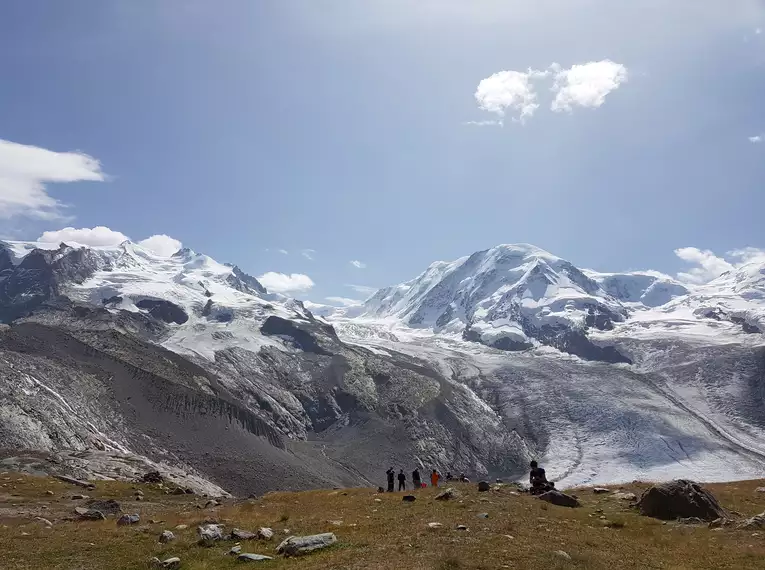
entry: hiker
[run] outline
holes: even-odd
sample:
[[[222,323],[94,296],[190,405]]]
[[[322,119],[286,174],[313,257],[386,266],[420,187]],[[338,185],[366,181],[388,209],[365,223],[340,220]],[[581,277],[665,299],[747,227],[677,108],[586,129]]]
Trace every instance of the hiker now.
[[[431,483],[432,487],[438,487],[438,483],[440,478],[440,476],[436,469],[433,469],[431,476]]]
[[[463,483],[468,483],[470,482],[468,478],[466,477],[464,473],[462,473],[459,478],[459,481]]]
[[[553,487],[547,480],[545,471],[543,468],[539,467],[537,461],[533,460],[530,463],[531,470],[530,471],[529,479],[531,487],[530,492],[532,495],[541,494],[553,488]]]
[[[395,473],[391,466],[386,472],[387,478],[387,492],[393,492],[394,490],[394,483]]]
[[[421,488],[421,478],[419,470],[419,468],[415,468],[415,469],[412,473],[412,481],[413,487],[415,490]]]
[[[403,469],[401,469],[398,475],[398,491],[402,491],[406,489],[406,477],[403,471]]]
[[[447,472],[446,477],[446,481],[448,482],[453,480],[453,478],[450,472]]]

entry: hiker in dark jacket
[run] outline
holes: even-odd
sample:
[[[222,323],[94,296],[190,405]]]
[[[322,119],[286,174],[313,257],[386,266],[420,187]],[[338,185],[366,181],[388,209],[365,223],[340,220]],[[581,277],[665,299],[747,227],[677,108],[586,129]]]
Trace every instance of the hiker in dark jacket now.
[[[403,469],[401,469],[398,475],[398,491],[402,491],[406,489],[406,477],[403,471]]]
[[[529,478],[531,488],[530,490],[531,494],[541,494],[553,488],[553,487],[547,480],[545,471],[543,468],[539,467],[537,461],[531,461],[530,466],[531,468]]]
[[[394,490],[395,473],[393,469],[389,468],[386,472],[387,478],[387,492],[393,492]]]
[[[422,488],[421,487],[421,478],[420,473],[418,468],[414,468],[416,469],[412,472],[412,482],[414,490]]]

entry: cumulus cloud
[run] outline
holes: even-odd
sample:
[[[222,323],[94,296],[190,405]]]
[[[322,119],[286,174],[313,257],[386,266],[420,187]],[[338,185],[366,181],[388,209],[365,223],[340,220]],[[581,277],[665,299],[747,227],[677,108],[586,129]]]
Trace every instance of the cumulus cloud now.
[[[99,161],[85,154],[77,152],[57,152],[34,146],[20,144],[0,139],[0,219],[7,219],[18,216],[48,220],[63,219],[62,209],[66,206],[46,192],[46,183],[88,181],[101,181],[105,179]]]
[[[256,278],[267,289],[272,292],[281,293],[294,293],[308,291],[314,286],[314,283],[308,275],[294,273],[290,275],[276,272],[268,272]]]
[[[750,142],[755,144],[763,142],[764,139],[765,141],[765,137],[762,136],[764,135],[757,135],[753,136],[747,137]]]
[[[363,269],[367,267],[368,266],[364,263],[358,260],[351,260],[350,263],[352,266],[358,269]]]
[[[170,257],[182,247],[182,242],[164,234],[156,234],[138,242],[139,245],[161,256]]]
[[[518,111],[517,120],[522,123],[533,115],[539,105],[531,80],[545,76],[549,72],[542,72],[530,69],[526,72],[507,70],[498,72],[480,81],[474,95],[479,107],[503,118],[508,110]],[[499,120],[496,124],[503,124]]]
[[[93,228],[80,228],[68,227],[58,230],[45,232],[36,240],[41,242],[56,243],[78,244],[93,247],[105,247],[118,245],[123,242],[129,239],[126,235],[118,231],[111,230],[110,228],[103,226],[97,226]]]
[[[375,293],[378,289],[374,287],[352,284],[346,284],[345,286],[363,295],[371,295]]]
[[[278,253],[285,255],[289,255],[289,252],[287,250],[283,249],[277,249]]]
[[[709,282],[724,273],[738,268],[751,262],[765,263],[765,250],[749,247],[730,251],[726,255],[733,260],[728,260],[715,254],[709,250],[703,250],[693,247],[686,247],[675,250],[675,254],[681,259],[696,266],[685,272],[678,273],[678,279],[690,283],[701,284]]]
[[[569,69],[554,63],[545,70],[529,69],[525,72],[506,70],[498,72],[480,81],[474,96],[480,109],[493,113],[500,119],[473,121],[467,121],[462,124],[477,126],[503,126],[505,114],[514,110],[518,115],[511,120],[523,123],[532,117],[540,106],[536,90],[536,83],[553,77],[553,84],[551,90],[555,95],[550,107],[553,112],[572,111],[574,106],[597,108],[603,104],[607,95],[616,89],[628,79],[628,72],[625,66],[609,60],[604,60],[572,65]]]
[[[313,257],[316,252],[315,250],[311,249],[304,249],[301,251],[301,255],[306,258],[310,260],[314,260],[314,257]]]
[[[104,226],[97,226],[93,228],[80,228],[68,227],[58,230],[44,232],[37,240],[41,242],[76,244],[92,247],[112,247],[131,239],[121,232],[113,230]],[[178,240],[164,234],[157,234],[136,243],[141,246],[159,255],[169,257],[182,247],[182,243]]]
[[[574,65],[568,69],[562,69],[556,64],[550,67],[554,74],[554,84],[552,89],[557,94],[550,108],[555,112],[571,111],[575,105],[591,108],[600,107],[605,101],[606,96],[628,80],[627,67],[609,60],[600,61]]]
[[[361,304],[363,302],[361,301],[349,298],[335,296],[326,297],[326,300],[337,305],[344,307],[352,306]]]

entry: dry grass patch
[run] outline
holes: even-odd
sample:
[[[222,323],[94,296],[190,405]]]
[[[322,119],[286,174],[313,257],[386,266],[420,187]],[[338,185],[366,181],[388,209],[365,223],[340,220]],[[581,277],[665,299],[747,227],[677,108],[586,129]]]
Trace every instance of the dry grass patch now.
[[[273,542],[243,541],[243,551],[274,556],[275,545],[288,534],[336,533],[339,543],[334,547],[299,559],[278,559],[256,565],[268,569],[344,569],[471,570],[504,568],[523,569],[594,569],[649,568],[678,570],[719,569],[761,569],[765,554],[765,534],[755,537],[751,531],[716,530],[670,524],[637,515],[626,502],[582,488],[575,491],[584,505],[577,510],[553,506],[526,495],[515,496],[507,489],[479,494],[474,485],[455,484],[463,495],[454,501],[434,501],[434,490],[418,491],[416,503],[402,503],[400,494],[378,495],[367,489],[269,494],[259,500],[225,501],[223,506],[210,509],[197,509],[206,499],[190,496],[167,496],[153,484],[136,486],[123,483],[101,483],[91,493],[48,479],[21,477],[12,493],[5,487],[0,495],[0,542],[5,546],[1,568],[11,570],[46,568],[66,570],[98,568],[121,569],[145,568],[149,557],[180,556],[185,570],[238,568],[242,565],[226,554],[233,541],[209,548],[196,546],[196,525],[208,518],[245,530],[270,527],[277,533]],[[89,523],[62,520],[77,502],[65,498],[67,494],[84,493],[95,497],[116,498],[127,512],[139,512],[142,523],[133,527],[117,527],[113,520]],[[765,495],[754,491],[763,481],[708,485],[723,505],[748,516],[765,511]],[[49,528],[33,519],[47,501],[53,528]],[[178,540],[161,545],[156,538],[163,529],[173,530]],[[144,490],[145,501],[133,502],[134,486]],[[639,494],[647,484],[625,485],[624,490]],[[428,529],[428,522],[441,522],[442,528]],[[188,524],[188,530],[174,530],[178,524]],[[148,519],[163,520],[162,524],[149,524]],[[458,524],[466,525],[469,530],[456,530]],[[559,556],[556,551],[568,553],[570,559]],[[478,513],[489,513],[489,518],[479,518]]]

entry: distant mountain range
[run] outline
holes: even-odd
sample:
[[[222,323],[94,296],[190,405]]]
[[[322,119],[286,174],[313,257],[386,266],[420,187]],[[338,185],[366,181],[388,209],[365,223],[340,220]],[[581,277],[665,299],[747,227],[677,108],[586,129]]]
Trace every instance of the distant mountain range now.
[[[387,467],[432,467],[484,476],[520,476],[531,457],[547,461],[549,473],[565,483],[605,482],[677,474],[713,479],[754,476],[765,468],[765,265],[748,264],[703,286],[690,286],[655,272],[603,274],[585,270],[531,245],[502,245],[450,262],[436,262],[411,281],[379,290],[361,305],[338,309],[271,294],[251,275],[185,248],[165,258],[128,241],[113,248],[27,242],[0,242],[0,362],[0,446],[5,454],[103,452],[172,467],[176,476],[242,494],[270,489],[359,484],[377,486]],[[89,471],[84,459],[77,464],[81,475],[104,475],[103,461]]]

